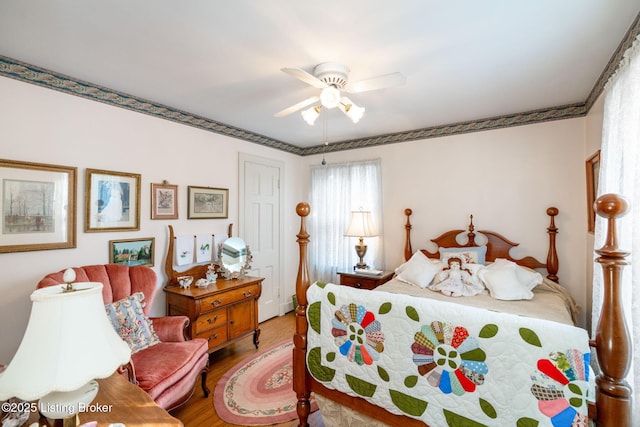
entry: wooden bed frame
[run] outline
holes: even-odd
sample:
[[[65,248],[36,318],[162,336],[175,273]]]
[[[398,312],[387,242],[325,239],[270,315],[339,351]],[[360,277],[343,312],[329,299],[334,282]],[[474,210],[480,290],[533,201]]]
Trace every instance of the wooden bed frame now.
[[[628,212],[628,203],[618,195],[609,194],[599,197],[594,206],[597,214],[608,220],[606,241],[603,247],[595,251],[598,255],[597,262],[602,265],[604,280],[603,287],[604,293],[600,319],[595,332],[595,340],[589,342],[595,348],[601,372],[596,378],[596,404],[589,407],[589,417],[597,421],[598,427],[631,427],[631,388],[625,380],[631,364],[632,345],[623,311],[620,290],[622,270],[627,263],[624,259],[630,254],[618,248],[616,229],[616,219]],[[307,249],[310,237],[306,228],[306,219],[311,209],[307,203],[299,203],[295,209],[301,220],[300,230],[297,236],[300,255],[296,283],[296,296],[299,304],[295,311],[296,321],[296,331],[293,338],[293,388],[297,396],[297,410],[300,426],[306,427],[310,409],[310,396],[312,392],[325,397],[389,425],[424,426],[422,422],[409,417],[393,414],[360,398],[354,397],[328,388],[314,380],[308,372],[306,365],[306,356],[308,323],[306,318],[307,302],[306,292],[311,283],[308,270]],[[550,226],[546,229],[549,236],[549,249],[546,263],[541,263],[531,256],[516,260],[509,255],[510,248],[518,245],[496,233],[488,231],[478,231],[487,237],[487,260],[492,262],[496,258],[506,258],[530,268],[547,268],[549,279],[557,281],[558,261],[554,239],[559,230],[555,227],[554,218],[558,213],[557,208],[548,208],[547,213],[550,217]],[[472,216],[468,230],[451,230],[432,240],[439,247],[465,247],[476,246]],[[409,219],[412,210],[406,209],[406,241],[404,251],[405,260],[413,254],[410,237],[411,225]],[[462,244],[456,243],[456,236],[467,231],[468,242]],[[438,253],[422,250],[428,257],[439,257]]]

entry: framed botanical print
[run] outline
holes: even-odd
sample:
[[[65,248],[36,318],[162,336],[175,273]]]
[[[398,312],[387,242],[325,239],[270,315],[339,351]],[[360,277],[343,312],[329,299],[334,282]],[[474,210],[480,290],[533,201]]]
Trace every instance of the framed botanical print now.
[[[0,242],[0,253],[71,248],[76,248],[76,206],[77,168],[73,167],[0,159],[0,209],[1,213]]]
[[[587,193],[588,227],[589,232],[593,233],[595,229],[595,217],[594,204],[598,189],[598,181],[600,166],[600,150],[599,150],[586,161],[586,171]]]
[[[151,186],[151,220],[162,219],[178,219],[178,186],[165,183],[160,184],[152,183]]]
[[[141,175],[128,173],[91,169],[86,169],[85,187],[85,232],[120,231],[135,231],[140,229],[140,189]]]
[[[228,189],[206,187],[188,186],[188,219],[228,218]]]

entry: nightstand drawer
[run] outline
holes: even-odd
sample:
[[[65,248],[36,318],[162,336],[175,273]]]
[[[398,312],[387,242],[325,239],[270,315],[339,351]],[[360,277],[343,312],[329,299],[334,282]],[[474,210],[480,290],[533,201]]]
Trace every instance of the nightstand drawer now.
[[[374,289],[390,280],[393,276],[393,271],[388,271],[379,276],[371,276],[359,274],[347,273],[338,273],[340,277],[340,285],[344,285],[356,288],[370,290]]]

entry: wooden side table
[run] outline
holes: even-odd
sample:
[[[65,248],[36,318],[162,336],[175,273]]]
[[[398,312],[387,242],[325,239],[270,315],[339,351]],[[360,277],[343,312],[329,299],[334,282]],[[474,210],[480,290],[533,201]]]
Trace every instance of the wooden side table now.
[[[385,271],[380,275],[372,275],[342,272],[338,272],[340,279],[340,285],[350,286],[356,288],[371,290],[389,281],[394,276],[394,271]]]
[[[156,404],[150,396],[139,387],[129,382],[122,375],[115,373],[109,377],[97,380],[99,387],[98,394],[86,411],[79,414],[80,423],[85,423],[96,420],[98,427],[106,427],[114,423],[122,423],[127,426],[141,425],[149,425],[167,427],[183,427],[183,423]],[[52,425],[56,423],[38,415],[38,411],[31,411],[26,425],[36,423],[40,425]],[[0,418],[5,415],[3,411]]]

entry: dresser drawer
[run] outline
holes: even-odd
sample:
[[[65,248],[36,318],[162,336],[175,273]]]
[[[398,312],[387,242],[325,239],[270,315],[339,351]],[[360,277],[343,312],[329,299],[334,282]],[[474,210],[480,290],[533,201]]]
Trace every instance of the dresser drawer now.
[[[226,325],[214,329],[197,335],[196,334],[196,338],[205,338],[208,342],[208,348],[212,348],[222,344],[226,342],[228,337],[227,333],[227,329]]]
[[[193,326],[194,328],[194,333],[197,335],[203,332],[220,326],[226,324],[227,320],[227,310],[224,308],[216,310],[201,315],[196,318]]]
[[[230,304],[248,298],[253,298],[257,295],[259,295],[260,289],[259,284],[229,291],[222,294],[218,294],[213,296],[207,297],[202,300],[202,311],[208,311],[210,307],[211,309]]]

